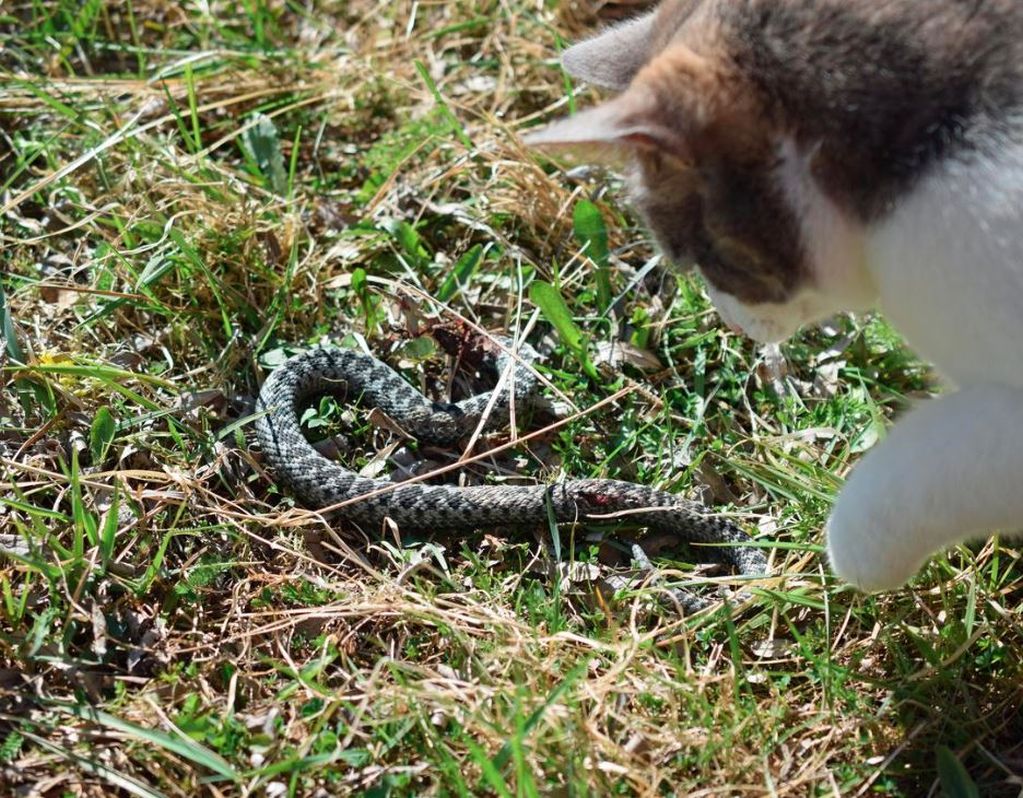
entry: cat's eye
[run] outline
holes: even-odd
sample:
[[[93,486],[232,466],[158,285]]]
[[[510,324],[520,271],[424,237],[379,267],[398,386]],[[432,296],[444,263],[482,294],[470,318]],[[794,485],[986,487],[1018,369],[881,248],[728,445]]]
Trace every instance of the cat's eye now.
[[[739,272],[748,273],[754,273],[760,270],[762,260],[756,251],[734,238],[726,237],[712,238],[712,246],[719,259],[726,265]]]

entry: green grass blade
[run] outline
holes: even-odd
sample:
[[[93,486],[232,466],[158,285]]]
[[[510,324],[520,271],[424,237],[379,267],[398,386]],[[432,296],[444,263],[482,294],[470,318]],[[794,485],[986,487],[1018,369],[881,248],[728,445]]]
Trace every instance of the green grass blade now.
[[[946,798],[980,798],[979,789],[957,756],[946,746],[940,745],[935,748],[936,756],[936,763],[939,780]]]
[[[91,546],[98,546],[98,527],[94,514],[85,507],[81,482],[81,475],[78,459],[78,450],[73,447],[69,480],[71,491],[72,515],[74,533],[73,554],[76,560],[83,558],[85,550],[85,542],[88,541]]]
[[[533,711],[522,726],[519,737],[523,737],[531,733],[540,719],[549,709],[553,704],[557,702],[586,671],[586,664],[584,663],[570,670],[548,695],[543,704]],[[493,765],[499,770],[507,764],[513,753],[512,742],[508,741],[493,758]]]
[[[30,571],[34,571],[40,573],[51,583],[59,582],[64,573],[59,565],[52,565],[40,559],[25,556],[10,550],[5,550],[1,553],[3,558],[12,560],[20,564]],[[54,546],[53,548],[60,554],[70,554]]]
[[[422,61],[416,60],[414,66],[444,115],[449,122],[451,130],[463,145],[470,150],[474,149],[473,142],[441,93],[426,67]]]
[[[499,770],[480,745],[468,738],[465,742],[473,761],[479,766],[486,784],[499,796],[503,798],[511,798],[512,793]]]
[[[13,319],[3,286],[0,283],[0,334],[2,334],[6,351],[9,357],[18,364],[25,364],[27,361],[25,353],[18,342]]]
[[[4,496],[0,496],[0,505],[4,505],[21,511],[31,516],[43,518],[58,521],[62,523],[69,523],[71,519],[66,514],[55,510],[39,507],[28,502],[19,500]]]
[[[185,63],[183,79],[186,86],[192,137],[191,149],[194,154],[202,150],[202,141],[201,128],[198,111],[197,95],[194,75],[191,61]]]
[[[32,365],[31,371],[44,374],[54,374],[94,378],[112,386],[116,381],[132,379],[156,385],[162,388],[172,389],[176,387],[174,383],[155,376],[97,363],[91,364],[48,363]]]
[[[201,254],[184,236],[178,229],[171,229],[168,235],[177,246],[179,250],[204,278],[217,303],[221,318],[224,334],[229,341],[233,335],[233,327],[228,309],[224,299],[220,280],[210,272]]]
[[[158,747],[171,752],[224,778],[236,783],[241,781],[241,777],[226,760],[193,740],[182,735],[173,736],[161,731],[137,725],[100,710],[85,706],[70,704],[55,703],[48,706],[58,711],[127,735],[131,738],[145,744]]]
[[[113,557],[118,527],[118,514],[120,498],[117,483],[115,483],[110,505],[105,514],[99,537],[100,553],[102,563],[105,569]]]

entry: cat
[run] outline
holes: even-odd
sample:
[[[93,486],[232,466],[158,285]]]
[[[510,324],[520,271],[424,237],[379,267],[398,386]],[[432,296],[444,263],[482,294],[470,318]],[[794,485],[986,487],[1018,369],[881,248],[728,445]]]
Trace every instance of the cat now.
[[[1023,517],[1023,136],[1023,1],[1000,0],[666,0],[656,10],[567,49],[562,66],[573,76],[621,94],[526,137],[529,145],[628,166],[634,203],[667,257],[681,265],[695,263],[724,322],[760,342],[781,342],[801,327],[841,311],[879,310],[948,382],[951,391],[916,406],[856,465],[836,500],[826,528],[828,558],[837,576],[867,592],[893,589],[906,583],[936,551],[971,538],[1020,527]]]

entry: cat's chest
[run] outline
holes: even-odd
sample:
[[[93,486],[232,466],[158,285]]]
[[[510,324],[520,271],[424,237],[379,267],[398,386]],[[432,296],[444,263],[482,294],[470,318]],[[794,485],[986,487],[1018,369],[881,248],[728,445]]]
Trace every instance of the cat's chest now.
[[[914,349],[937,366],[942,374],[958,385],[997,382],[1023,386],[1023,146],[1007,145],[998,149],[996,156],[946,167],[924,180],[870,236],[868,255],[883,311]]]

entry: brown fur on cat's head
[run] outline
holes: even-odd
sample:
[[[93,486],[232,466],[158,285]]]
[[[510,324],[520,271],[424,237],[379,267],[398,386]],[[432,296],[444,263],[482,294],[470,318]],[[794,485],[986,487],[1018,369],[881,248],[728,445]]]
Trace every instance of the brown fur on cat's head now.
[[[528,143],[549,149],[568,149],[592,159],[613,156],[633,161],[638,171],[634,178],[635,202],[669,258],[678,263],[699,263],[702,273],[718,288],[747,303],[784,302],[799,288],[804,270],[796,220],[775,189],[771,176],[776,160],[776,132],[770,123],[768,109],[757,88],[714,52],[721,34],[710,17],[693,14],[696,0],[662,5],[658,12],[612,32],[617,61],[607,62],[607,48],[592,40],[566,52],[565,67],[626,91],[615,99],[556,124],[527,138]],[[646,57],[641,65],[625,54],[630,47]]]
[[[637,74],[624,100],[639,91],[646,99],[646,118],[673,130],[678,138],[667,146],[637,146],[636,202],[668,256],[676,262],[696,261],[707,279],[717,288],[745,303],[785,302],[800,286],[805,272],[797,220],[774,184],[777,134],[761,96],[751,84],[729,66],[710,56],[701,56],[682,43],[671,43]]]
[[[748,331],[770,338],[784,337],[800,325],[841,309],[870,306],[875,294],[864,265],[863,230],[887,217],[936,164],[951,158],[966,158],[997,139],[1008,113],[1023,114],[1023,3],[1018,0],[883,0],[665,0],[656,12],[569,49],[563,58],[567,72],[622,92],[618,97],[527,137],[529,143],[546,148],[566,148],[588,159],[612,154],[632,165],[637,206],[671,260],[700,266],[718,306]]]

